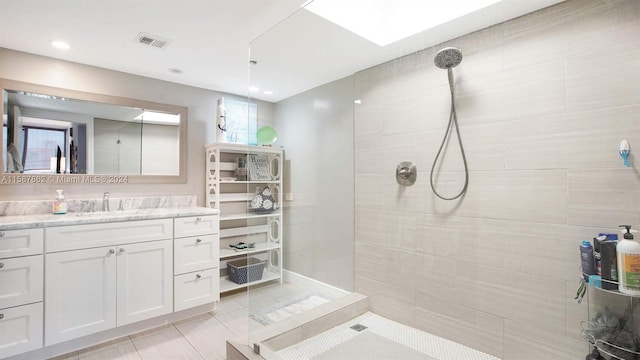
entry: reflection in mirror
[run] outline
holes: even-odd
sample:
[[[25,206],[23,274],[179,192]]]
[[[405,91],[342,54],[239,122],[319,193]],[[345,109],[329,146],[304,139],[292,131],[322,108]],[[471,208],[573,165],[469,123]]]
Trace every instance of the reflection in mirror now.
[[[169,182],[180,182],[186,180],[184,155],[186,151],[186,108],[115,97],[77,92],[0,79],[3,90],[3,147],[2,165],[3,173],[42,174],[70,174],[125,175],[139,176],[136,182],[159,182],[152,176],[163,176]]]

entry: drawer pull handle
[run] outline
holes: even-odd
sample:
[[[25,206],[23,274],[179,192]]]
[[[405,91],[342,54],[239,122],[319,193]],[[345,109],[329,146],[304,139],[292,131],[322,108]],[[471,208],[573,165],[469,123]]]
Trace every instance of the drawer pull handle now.
[[[203,276],[201,274],[197,274],[196,277],[198,279],[199,279]]]
[[[119,249],[120,253],[124,253],[125,252],[125,248],[121,248]]]
[[[202,218],[201,217],[197,217],[196,220],[197,221],[202,221]]]
[[[115,250],[114,249],[110,249],[109,252],[110,254],[114,254],[115,252]]]
[[[201,243],[202,241],[202,240],[198,238],[196,241],[197,243]]]
[[[4,318],[4,314],[1,314],[0,312],[0,320]]]
[[[1,270],[4,266],[4,263],[0,263],[0,268]]]

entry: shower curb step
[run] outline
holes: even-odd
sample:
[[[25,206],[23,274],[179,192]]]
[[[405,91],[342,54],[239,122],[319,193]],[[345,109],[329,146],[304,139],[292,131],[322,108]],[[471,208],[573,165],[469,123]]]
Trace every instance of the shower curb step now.
[[[348,320],[355,318],[369,311],[369,302],[367,296],[357,293],[352,293],[346,296],[321,305],[268,326],[252,334],[252,340],[254,352],[260,354],[268,354],[270,359],[276,359],[280,358],[275,352],[328,330]]]
[[[228,341],[226,343],[226,360],[264,360],[264,358],[259,355],[255,353],[245,344],[240,344],[236,342]]]

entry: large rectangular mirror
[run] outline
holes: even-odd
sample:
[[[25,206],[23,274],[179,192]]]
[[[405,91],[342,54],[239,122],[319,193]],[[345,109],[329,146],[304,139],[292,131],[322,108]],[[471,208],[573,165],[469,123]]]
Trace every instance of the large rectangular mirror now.
[[[1,184],[42,183],[186,183],[186,145],[187,111],[185,107],[70,90],[4,79],[0,79],[3,98],[0,109],[3,116],[3,144]]]

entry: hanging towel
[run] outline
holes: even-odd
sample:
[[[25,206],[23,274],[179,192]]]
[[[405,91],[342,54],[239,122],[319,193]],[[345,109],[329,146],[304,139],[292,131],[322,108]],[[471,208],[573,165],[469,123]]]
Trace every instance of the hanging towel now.
[[[7,172],[12,173],[22,173],[24,169],[21,161],[20,156],[16,147],[12,142],[7,149]]]

